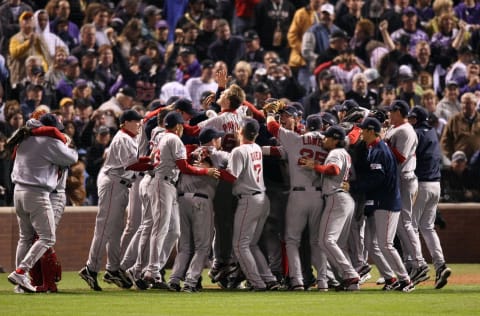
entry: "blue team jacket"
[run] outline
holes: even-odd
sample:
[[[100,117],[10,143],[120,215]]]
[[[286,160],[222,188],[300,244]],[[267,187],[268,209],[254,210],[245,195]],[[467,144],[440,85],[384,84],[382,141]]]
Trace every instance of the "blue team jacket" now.
[[[357,181],[353,183],[352,190],[365,193],[366,202],[365,211],[366,216],[372,215],[375,210],[379,209],[397,212],[401,210],[401,199],[400,194],[399,179],[397,171],[397,163],[390,149],[383,140],[378,140],[373,143],[368,145],[368,153],[367,158],[369,169],[363,174],[359,175]]]
[[[440,168],[441,164],[441,151],[439,141],[435,131],[427,122],[423,122],[415,126],[415,130],[418,137],[418,144],[416,150],[417,163],[415,173],[417,176],[419,182],[429,182],[440,181],[441,176],[441,172]]]

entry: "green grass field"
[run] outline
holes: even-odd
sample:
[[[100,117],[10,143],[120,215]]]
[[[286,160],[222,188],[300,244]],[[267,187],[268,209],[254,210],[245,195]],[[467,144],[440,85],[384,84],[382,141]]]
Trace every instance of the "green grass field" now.
[[[104,291],[94,292],[73,272],[64,273],[63,279],[59,284],[59,294],[13,294],[13,287],[7,280],[7,274],[0,275],[0,315],[123,315],[213,315],[290,315],[433,315],[480,315],[480,265],[465,264],[450,266],[453,272],[448,285],[442,290],[433,290],[433,281],[428,281],[418,286],[414,292],[408,293],[381,291],[381,287],[373,284],[379,275],[373,272],[373,278],[363,286],[361,291],[348,293],[331,291],[324,293],[315,291],[299,292],[289,292],[285,291],[256,293],[243,291],[222,291],[208,281],[204,282],[204,292],[192,294],[153,290],[139,292],[135,290],[122,290],[99,281]]]

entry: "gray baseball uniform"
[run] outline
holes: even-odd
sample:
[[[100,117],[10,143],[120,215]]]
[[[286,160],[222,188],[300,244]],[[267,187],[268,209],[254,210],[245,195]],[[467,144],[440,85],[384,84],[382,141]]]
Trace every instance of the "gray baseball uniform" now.
[[[256,144],[243,144],[233,150],[229,160],[227,169],[236,179],[233,186],[233,193],[239,199],[234,219],[233,242],[233,249],[242,270],[253,287],[257,289],[266,289],[266,283],[277,281],[268,267],[267,262],[258,244],[269,210],[269,200],[265,193],[265,188],[262,170],[262,149]]]
[[[117,271],[120,267],[120,240],[124,226],[124,214],[128,203],[129,189],[135,177],[135,172],[125,169],[129,166],[137,161],[137,144],[136,139],[121,129],[114,137],[107,151],[106,159],[98,177],[97,181],[99,196],[99,210],[96,219],[94,235],[90,249],[87,266],[90,271],[97,272],[100,270],[101,262],[107,247],[107,270],[112,271]]]
[[[409,261],[413,260],[413,266],[418,267],[426,264],[421,253],[421,246],[419,238],[412,225],[412,209],[418,189],[418,183],[417,178],[414,172],[416,167],[416,158],[415,151],[418,143],[418,139],[414,129],[410,124],[406,123],[390,128],[386,133],[385,140],[392,150],[397,160],[398,166],[398,171],[400,182],[400,192],[402,200],[402,210],[400,216],[400,224],[397,229],[404,251],[404,260],[408,267]]]
[[[322,256],[327,256],[330,262],[334,263],[342,274],[343,280],[359,278],[359,276],[346,255],[347,240],[349,235],[350,225],[353,216],[354,208],[354,202],[349,193],[345,191],[342,187],[343,182],[348,181],[351,164],[351,157],[344,148],[337,148],[330,151],[324,163],[325,166],[334,165],[340,170],[338,175],[322,174],[322,190],[325,201],[325,205],[321,219],[319,233],[320,247],[323,249]],[[318,279],[320,279],[325,287],[327,278],[327,269],[326,260],[323,260],[324,263],[319,273]]]
[[[281,127],[275,135],[287,153],[289,165],[289,170],[291,191],[288,200],[285,218],[285,238],[288,261],[291,286],[299,288],[304,285],[301,265],[299,251],[302,233],[307,224],[309,228],[312,263],[318,272],[323,265],[318,236],[319,228],[323,206],[323,201],[321,187],[321,179],[314,171],[308,170],[299,165],[299,159],[304,157],[314,159],[316,163],[323,164],[328,152],[322,146],[323,136],[318,132],[309,132],[303,135],[298,134]],[[270,124],[269,131],[271,131]]]
[[[178,251],[171,276],[170,281],[178,284],[180,280],[185,279],[185,286],[189,286],[195,288],[203,270],[206,261],[210,252],[213,238],[213,200],[218,181],[208,176],[195,176],[182,174],[177,187],[179,193],[180,229],[181,233],[178,245]],[[198,152],[207,151],[214,168],[225,168],[227,164],[229,156],[227,152],[217,150],[211,146],[203,146],[196,149],[194,153]]]
[[[78,155],[75,150],[67,147],[62,141],[49,137],[28,137],[18,147],[12,173],[12,182],[15,183],[14,203],[18,219],[20,235],[17,247],[16,260],[16,267],[28,272],[42,256],[45,251],[55,243],[55,220],[49,195],[58,186],[58,167],[66,167],[77,161]],[[32,245],[35,232],[39,236],[38,240]]]

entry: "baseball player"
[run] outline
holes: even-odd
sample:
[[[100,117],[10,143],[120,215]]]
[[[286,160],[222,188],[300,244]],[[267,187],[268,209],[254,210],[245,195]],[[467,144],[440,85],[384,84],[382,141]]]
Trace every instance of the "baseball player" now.
[[[45,253],[31,271],[30,275],[32,280],[32,284],[36,285],[36,292],[58,292],[56,282],[61,281],[61,266],[57,258],[56,252],[52,246]],[[65,190],[68,173],[68,169],[64,168],[59,168],[58,172],[59,174],[58,183],[55,189],[50,194],[50,199],[54,213],[55,227],[55,232],[58,226],[65,209],[66,201],[66,195]],[[57,127],[63,129],[62,125],[54,115],[50,114],[45,114],[38,119],[40,120],[28,120],[27,125],[38,123],[43,126],[33,129],[31,134],[35,136],[46,135],[50,131],[58,130]],[[63,135],[66,139],[66,144],[70,145],[71,140],[64,133]]]
[[[238,137],[240,141],[240,146],[235,148],[231,153],[228,163],[227,172],[229,181],[233,182],[233,194],[237,196],[238,203],[234,218],[233,243],[233,249],[242,270],[254,291],[278,290],[280,285],[268,267],[267,262],[258,245],[269,210],[270,204],[268,198],[265,193],[265,189],[262,170],[262,163],[263,157],[261,147],[254,143],[259,131],[259,123],[253,119],[245,119],[238,133]]]
[[[172,284],[178,284],[185,276],[185,282],[182,290],[185,292],[197,292],[197,285],[210,251],[213,237],[213,199],[218,181],[209,177],[200,177],[182,174],[177,187],[178,191],[178,198],[180,214],[180,227],[181,233],[178,246],[178,250],[169,283]],[[207,127],[200,132],[199,139],[201,146],[191,153],[196,162],[219,168],[225,169],[230,155],[227,152],[219,150],[221,146],[221,139],[224,135],[224,133],[213,128]]]
[[[435,288],[439,289],[445,286],[451,273],[451,269],[446,266],[440,241],[434,227],[437,206],[439,201],[441,189],[440,182],[441,151],[439,141],[435,130],[427,123],[428,113],[424,108],[417,106],[410,111],[408,118],[409,121],[415,129],[418,139],[418,145],[416,150],[417,162],[415,173],[417,175],[419,184],[417,197],[413,206],[413,226],[416,232],[420,231],[425,241],[425,243],[431,255],[436,272]],[[416,279],[411,279],[415,284],[428,279],[428,275],[421,276]]]
[[[288,261],[291,290],[304,290],[304,284],[299,252],[299,248],[303,230],[307,224],[309,228],[312,263],[318,272],[323,264],[318,237],[318,233],[323,205],[322,193],[320,179],[315,173],[302,167],[301,158],[313,159],[317,164],[323,164],[328,153],[323,147],[323,135],[319,132],[322,128],[322,117],[318,115],[312,115],[307,118],[307,134],[300,135],[283,127],[270,115],[267,119],[267,128],[270,133],[277,138],[288,156],[291,191],[288,200],[285,218],[285,238]],[[316,279],[318,288],[328,288],[327,280]],[[284,110],[288,112],[288,107]]]
[[[421,253],[421,246],[418,234],[416,234],[412,224],[412,208],[418,189],[418,181],[414,172],[416,167],[416,158],[415,151],[418,144],[417,136],[412,126],[408,122],[407,118],[410,108],[408,104],[402,100],[394,100],[389,108],[390,120],[392,127],[388,129],[385,135],[385,140],[391,149],[397,161],[400,184],[400,192],[402,200],[402,211],[400,214],[400,223],[398,226],[398,234],[402,244],[403,253],[407,268],[411,269],[410,276],[413,280],[424,279],[427,274],[429,269]]]
[[[361,123],[362,137],[367,145],[368,151],[367,159],[369,166],[369,170],[363,174],[358,174],[356,181],[351,183],[350,189],[355,192],[364,192],[366,197],[365,208],[368,229],[372,239],[381,250],[381,255],[376,249],[370,245],[369,252],[385,280],[384,290],[397,290],[409,292],[415,289],[413,284],[397,251],[393,246],[393,241],[396,233],[401,207],[401,202],[396,160],[388,146],[380,137],[381,125],[377,119],[368,117]]]
[[[49,194],[58,186],[58,167],[64,168],[69,166],[77,161],[78,155],[75,150],[67,147],[66,142],[52,137],[30,137],[25,139],[18,145],[12,173],[12,182],[15,183],[14,202],[19,224],[19,237],[16,256],[16,269],[8,277],[9,281],[27,292],[36,292],[36,288],[31,283],[26,274],[33,266],[55,242],[55,220]],[[32,241],[36,233],[39,239],[32,245]]]
[[[124,215],[128,202],[130,188],[136,176],[135,171],[145,171],[153,168],[148,157],[142,157],[138,158],[136,137],[138,133],[142,116],[134,110],[127,110],[120,117],[121,130],[115,135],[108,149],[105,161],[97,180],[99,196],[99,210],[97,214],[94,235],[89,252],[89,256],[86,266],[79,271],[79,275],[94,291],[101,291],[101,287],[98,285],[97,276],[106,247],[108,246],[107,270],[104,276],[104,280],[109,283],[113,283],[126,289],[132,286],[131,282],[120,269],[120,239],[122,235],[124,224]]]
[[[155,176],[151,188],[157,195],[156,199],[152,202],[152,221],[150,237],[149,241],[150,247],[148,264],[145,270],[145,274],[144,278],[154,280],[160,277],[160,252],[164,247],[164,241],[167,235],[169,225],[172,212],[175,206],[177,198],[177,191],[175,186],[178,179],[179,172],[195,175],[207,175],[214,178],[219,176],[218,170],[214,168],[200,168],[189,165],[186,159],[186,149],[180,138],[183,132],[183,125],[184,121],[180,112],[172,111],[165,116],[164,125],[167,131],[161,138],[157,148],[159,155],[159,163],[155,170]],[[131,279],[138,279],[137,271],[133,271],[129,269],[128,273]]]
[[[318,237],[323,256],[327,256],[330,262],[334,263],[343,276],[343,282],[336,290],[359,290],[359,283],[360,279],[359,275],[342,249],[346,249],[347,241],[354,210],[354,202],[349,193],[344,190],[344,182],[349,181],[349,174],[351,166],[351,157],[344,148],[346,135],[344,129],[336,124],[328,128],[324,133],[323,148],[329,152],[323,164],[316,164],[313,158],[301,158],[300,162],[306,168],[314,171],[322,175],[322,189],[325,206],[321,218]],[[327,280],[327,269],[326,260],[323,260],[323,265],[318,272],[320,280]],[[328,291],[327,287],[317,289],[321,291]]]

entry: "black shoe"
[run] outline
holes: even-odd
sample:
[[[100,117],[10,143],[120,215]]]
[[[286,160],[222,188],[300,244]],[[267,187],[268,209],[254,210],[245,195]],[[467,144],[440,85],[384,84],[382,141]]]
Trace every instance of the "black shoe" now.
[[[118,271],[109,271],[107,270],[104,275],[103,277],[103,281],[109,284],[114,284],[121,288],[129,289],[133,285],[126,275],[122,275],[122,272]]]
[[[372,268],[371,265],[367,264],[365,265],[364,265],[357,271],[360,277],[361,278],[362,278],[366,275],[371,272]]]
[[[415,290],[415,288],[413,282],[410,280],[404,280],[396,282],[398,283],[398,285],[394,287],[396,291],[409,292],[411,292]]]
[[[242,271],[239,268],[239,270],[228,278],[228,282],[227,287],[229,289],[239,289],[241,286],[241,284],[246,278]]]
[[[266,282],[266,289],[269,291],[278,291],[280,288],[281,287],[279,282],[275,281],[269,281],[271,282]]]
[[[201,275],[198,280],[195,289],[196,287],[196,291],[201,291],[203,290],[202,281],[203,279]]]
[[[132,268],[126,270],[126,275],[135,286],[138,290],[147,290],[149,286],[148,285],[142,278],[137,279]]]
[[[89,270],[87,266],[86,266],[80,270],[78,274],[84,280],[85,280],[92,290],[96,291],[102,291],[102,288],[99,286],[97,278],[97,273]]]
[[[429,269],[428,265],[423,265],[419,267],[412,269],[412,271],[410,275],[410,278],[414,285],[416,285],[421,282],[428,280],[430,278],[428,274],[429,270]]]
[[[289,286],[288,289],[290,291],[304,291],[305,289],[304,285],[299,284],[297,285]]]
[[[395,290],[395,289],[398,285],[398,282],[396,278],[392,278],[388,279],[385,279],[385,283],[382,289],[382,290],[386,291],[390,291]]]
[[[168,290],[174,292],[180,292],[181,290],[181,286],[177,283],[169,282],[168,285]]]
[[[342,281],[341,285],[336,288],[335,290],[338,291],[356,291],[360,289],[359,283],[360,279],[358,278],[349,278],[351,279],[346,279]]]
[[[452,272],[450,268],[449,268],[445,265],[442,266],[442,267],[437,270],[436,275],[435,285],[435,289],[440,289],[444,287],[448,282],[448,279]]]
[[[239,269],[239,266],[237,264],[233,263],[224,266],[218,270],[218,271],[214,276],[212,279],[212,282],[217,282],[221,279],[226,278],[235,272]],[[210,277],[210,272],[209,275]]]
[[[181,291],[183,292],[190,293],[196,293],[197,291],[196,287],[193,287],[189,285],[184,285],[184,286]]]
[[[165,290],[169,290],[169,288],[168,284],[162,281],[160,280],[162,279],[155,279],[153,283],[150,286],[150,288],[155,289]]]

